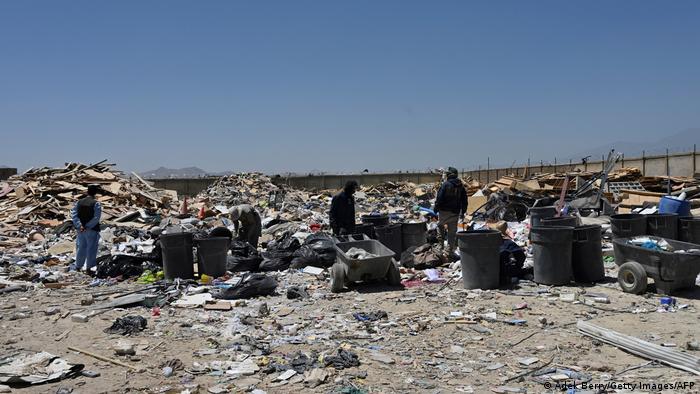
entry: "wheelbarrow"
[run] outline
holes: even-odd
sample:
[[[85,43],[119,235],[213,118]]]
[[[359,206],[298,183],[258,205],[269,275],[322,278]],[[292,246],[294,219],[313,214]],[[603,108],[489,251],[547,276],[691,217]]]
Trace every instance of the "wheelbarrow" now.
[[[401,279],[399,269],[393,258],[394,252],[378,241],[372,239],[335,243],[336,255],[336,263],[330,268],[331,284],[331,291],[336,293],[342,291],[346,284],[352,282],[362,282],[385,279],[392,286],[399,286]],[[355,259],[346,255],[346,252],[354,247],[359,248],[378,256],[365,259]]]
[[[370,240],[371,238],[367,236],[367,235],[363,233],[358,233],[360,234],[344,235],[339,235],[333,236],[334,243],[341,243],[355,241]]]
[[[647,278],[650,277],[654,280],[658,293],[670,295],[674,290],[694,287],[697,275],[700,271],[700,249],[699,245],[657,237],[649,236],[648,238],[656,241],[665,240],[670,246],[671,251],[649,249],[628,243],[629,241],[639,237],[619,238],[613,240],[615,263],[619,266],[618,283],[624,292],[636,294],[641,294],[645,292],[647,287]],[[682,250],[686,253],[673,253]]]

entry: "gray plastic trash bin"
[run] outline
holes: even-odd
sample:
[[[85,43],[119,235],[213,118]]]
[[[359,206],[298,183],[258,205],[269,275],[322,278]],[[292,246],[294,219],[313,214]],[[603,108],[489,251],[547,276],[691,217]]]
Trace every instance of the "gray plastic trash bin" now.
[[[175,233],[173,234],[164,234],[160,236],[159,241],[162,248],[164,277],[171,280],[176,278],[187,279],[194,279],[193,238],[192,233]]]
[[[493,230],[476,230],[458,232],[457,237],[462,269],[463,284],[465,289],[493,289],[498,288],[499,284],[500,266],[500,259],[499,250],[503,240],[501,232]]]
[[[199,262],[202,269],[202,273],[216,278],[222,276],[226,273],[227,252],[230,246],[230,239],[226,237],[210,237],[212,238],[201,239],[197,241],[197,253]]]
[[[530,238],[533,245],[534,263],[534,281],[539,284],[556,285],[564,285],[569,283],[572,277],[572,246],[574,227],[540,226],[531,229]]]

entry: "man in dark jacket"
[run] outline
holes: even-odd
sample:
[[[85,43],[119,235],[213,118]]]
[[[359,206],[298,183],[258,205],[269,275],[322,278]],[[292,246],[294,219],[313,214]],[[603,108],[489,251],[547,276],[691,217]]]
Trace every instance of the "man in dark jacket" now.
[[[355,203],[354,194],[358,187],[358,183],[353,180],[346,182],[344,189],[332,198],[331,206],[329,214],[331,227],[334,235],[349,235],[355,233]]]
[[[93,274],[91,270],[96,264],[96,259],[100,235],[100,227],[99,223],[101,215],[101,207],[100,203],[96,201],[95,197],[99,189],[99,185],[89,185],[87,191],[87,196],[77,202],[71,212],[72,223],[77,232],[76,243],[76,256],[73,268],[79,272],[84,264],[86,265],[86,273],[89,275]]]
[[[438,224],[439,238],[443,246],[446,238],[448,245],[448,256],[454,252],[456,245],[456,241],[457,225],[460,218],[463,218],[467,211],[467,193],[461,181],[458,177],[458,170],[452,167],[449,167],[446,174],[447,178],[440,188],[437,195],[435,203],[434,210],[438,215]]]

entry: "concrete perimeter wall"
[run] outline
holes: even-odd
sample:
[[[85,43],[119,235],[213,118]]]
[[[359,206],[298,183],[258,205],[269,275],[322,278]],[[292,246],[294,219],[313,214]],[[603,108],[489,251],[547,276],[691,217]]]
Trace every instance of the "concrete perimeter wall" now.
[[[361,185],[374,185],[386,182],[396,182],[403,181],[412,182],[418,184],[435,182],[440,179],[440,174],[428,173],[376,173],[378,174],[322,175],[301,176],[287,177],[279,177],[273,178],[273,182],[278,185],[285,185],[300,189],[314,190],[335,189],[341,189],[348,180],[355,180]]]
[[[435,182],[440,179],[440,175],[432,173],[371,173],[369,174],[341,175],[316,175],[283,177],[277,176],[272,178],[273,183],[281,186],[286,185],[294,188],[312,190],[341,189],[346,181],[354,179],[362,185],[374,185],[387,182],[409,181],[417,184]],[[628,167],[638,167],[645,176],[664,176],[668,173],[673,176],[693,177],[700,169],[700,156],[695,152],[654,156],[646,156],[635,158],[625,158],[616,163],[615,168]],[[482,183],[492,182],[503,176],[513,175],[522,177],[527,170],[530,174],[537,173],[552,173],[578,170],[595,172],[602,170],[603,161],[592,161],[585,164],[534,165],[518,167],[463,171],[462,176],[470,176]],[[208,178],[156,179],[149,179],[156,187],[177,191],[178,195],[185,196],[194,196],[216,181],[217,177]]]
[[[191,197],[206,189],[210,185],[214,183],[219,177],[209,177],[207,178],[177,178],[155,179],[147,179],[147,181],[151,182],[154,186],[158,188],[176,191],[179,196],[187,196]]]
[[[687,153],[638,157],[634,158],[623,158],[615,164],[615,169],[626,167],[635,167],[640,169],[644,176],[669,176],[692,177],[700,171],[700,156],[695,152]],[[470,176],[482,183],[488,183],[494,181],[503,176],[512,174],[517,177],[524,175],[527,169],[529,174],[538,173],[551,173],[581,170],[595,172],[603,170],[604,161],[590,161],[585,164],[573,164],[543,165],[530,164],[529,171],[527,166],[504,168],[473,170],[463,172],[463,176]]]
[[[316,190],[333,189],[341,189],[346,181],[353,179],[362,185],[374,185],[389,181],[395,182],[400,181],[406,181],[413,182],[417,184],[434,182],[440,179],[440,174],[424,173],[385,173],[383,174],[332,175],[318,175],[283,177],[277,176],[272,178],[273,183],[280,186],[287,186],[298,189]],[[209,178],[187,178],[147,179],[156,187],[170,190],[174,190],[181,196],[193,196],[204,190],[218,179],[217,177],[211,177]]]

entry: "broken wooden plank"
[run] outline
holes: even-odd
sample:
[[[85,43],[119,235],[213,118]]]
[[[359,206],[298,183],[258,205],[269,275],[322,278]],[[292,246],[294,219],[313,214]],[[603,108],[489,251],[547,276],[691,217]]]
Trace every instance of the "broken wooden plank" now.
[[[204,305],[204,309],[207,310],[211,310],[228,311],[232,309],[232,305],[231,302],[227,301],[207,301]]]
[[[136,178],[150,190],[158,190],[149,183],[140,177],[137,173],[133,172],[131,172]]]
[[[122,362],[118,360],[103,356],[97,354],[89,351],[74,347],[69,346],[67,349],[73,351],[87,355],[102,361],[108,362],[117,365],[133,370],[137,370],[137,368],[128,364]]]
[[[64,339],[64,338],[68,336],[68,334],[73,330],[69,329],[68,329],[54,338],[55,341],[60,341]]]

